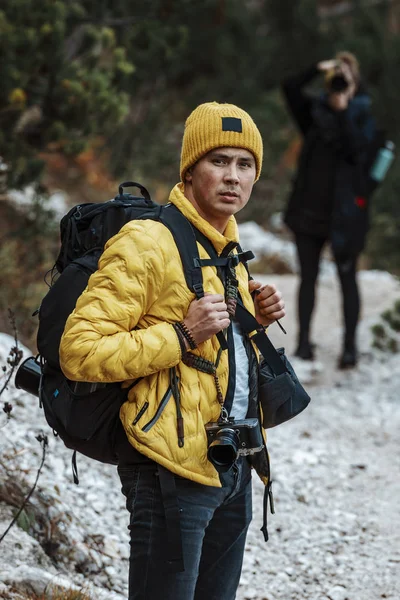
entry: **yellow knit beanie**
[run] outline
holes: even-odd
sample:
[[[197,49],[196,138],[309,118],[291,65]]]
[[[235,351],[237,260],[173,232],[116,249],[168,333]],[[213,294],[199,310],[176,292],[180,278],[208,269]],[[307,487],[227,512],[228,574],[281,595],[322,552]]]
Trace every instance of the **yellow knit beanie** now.
[[[233,104],[222,104],[215,102],[209,102],[198,106],[189,116],[186,121],[182,144],[180,171],[181,179],[184,183],[185,174],[188,168],[195,164],[199,159],[211,150],[220,147],[237,147],[246,149],[253,154],[256,162],[256,182],[261,172],[263,153],[263,144],[261,135],[255,123],[248,113]]]

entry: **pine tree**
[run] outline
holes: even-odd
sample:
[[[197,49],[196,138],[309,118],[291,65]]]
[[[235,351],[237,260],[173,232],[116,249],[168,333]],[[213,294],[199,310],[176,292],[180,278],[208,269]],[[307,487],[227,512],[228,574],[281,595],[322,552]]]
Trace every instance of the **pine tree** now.
[[[0,81],[0,155],[7,168],[7,187],[20,187],[39,178],[43,163],[39,153],[44,150],[55,150],[74,155],[83,150],[90,139],[97,134],[106,134],[127,114],[127,96],[121,89],[120,82],[135,69],[133,65],[126,57],[125,50],[117,45],[113,26],[107,24],[107,2],[102,2],[99,9],[96,4],[88,0],[81,1],[43,0],[39,3],[29,0],[8,0],[0,13]]]

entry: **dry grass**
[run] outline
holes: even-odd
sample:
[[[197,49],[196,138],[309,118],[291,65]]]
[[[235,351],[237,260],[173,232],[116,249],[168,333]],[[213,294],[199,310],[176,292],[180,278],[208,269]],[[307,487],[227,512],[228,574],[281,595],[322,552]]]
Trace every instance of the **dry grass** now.
[[[20,600],[49,600],[51,597],[51,600],[93,600],[93,597],[89,595],[83,590],[69,590],[51,589],[49,594],[48,592],[39,596],[33,593],[26,592],[24,593],[18,592]]]

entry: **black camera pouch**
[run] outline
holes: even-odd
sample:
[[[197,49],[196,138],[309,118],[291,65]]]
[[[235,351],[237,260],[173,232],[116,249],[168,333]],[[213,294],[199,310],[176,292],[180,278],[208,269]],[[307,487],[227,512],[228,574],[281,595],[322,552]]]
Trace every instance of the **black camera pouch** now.
[[[283,348],[276,350],[263,328],[241,302],[238,302],[235,316],[246,333],[250,334],[256,332],[251,338],[258,348],[263,357],[260,365],[259,378],[259,400],[263,414],[262,422],[263,428],[270,428],[289,420],[304,410],[310,402],[310,398],[299,381],[292,366],[286,356]]]
[[[270,428],[280,424],[294,417],[305,409],[310,402],[310,398],[299,381],[290,362],[285,355],[283,347],[276,350],[286,371],[277,375],[271,367],[264,357],[260,365],[259,380],[259,399],[262,410],[262,423],[264,428]]]

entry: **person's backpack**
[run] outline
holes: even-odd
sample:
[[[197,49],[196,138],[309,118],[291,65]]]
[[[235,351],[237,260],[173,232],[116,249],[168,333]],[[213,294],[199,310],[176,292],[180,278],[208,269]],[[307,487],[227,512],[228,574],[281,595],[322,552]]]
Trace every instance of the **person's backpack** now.
[[[98,267],[98,260],[108,239],[117,234],[123,225],[133,219],[153,219],[161,222],[171,231],[180,254],[187,285],[197,298],[204,296],[202,267],[216,261],[200,260],[196,240],[199,233],[173,204],[159,205],[152,201],[148,192],[143,186],[134,182],[124,182],[119,187],[119,193],[114,199],[104,203],[91,203],[74,206],[60,221],[61,248],[52,272],[51,286],[38,311],[39,323],[37,342],[39,356],[28,360],[20,368],[15,378],[16,386],[32,393],[32,376],[36,376],[36,371],[40,372],[39,397],[47,422],[68,448],[74,450],[73,460],[74,480],[78,482],[76,467],[76,451],[104,463],[117,464],[117,458],[114,451],[115,436],[121,426],[119,415],[121,405],[125,402],[129,388],[123,390],[119,382],[108,384],[70,381],[62,373],[59,362],[59,346],[67,318],[74,309],[78,298],[86,287],[90,276]],[[143,196],[138,197],[124,193],[124,187],[138,187]],[[240,253],[239,260],[249,260],[249,253]],[[217,258],[218,264],[223,265],[231,258]],[[222,346],[226,348],[226,341],[222,333],[219,337]]]

